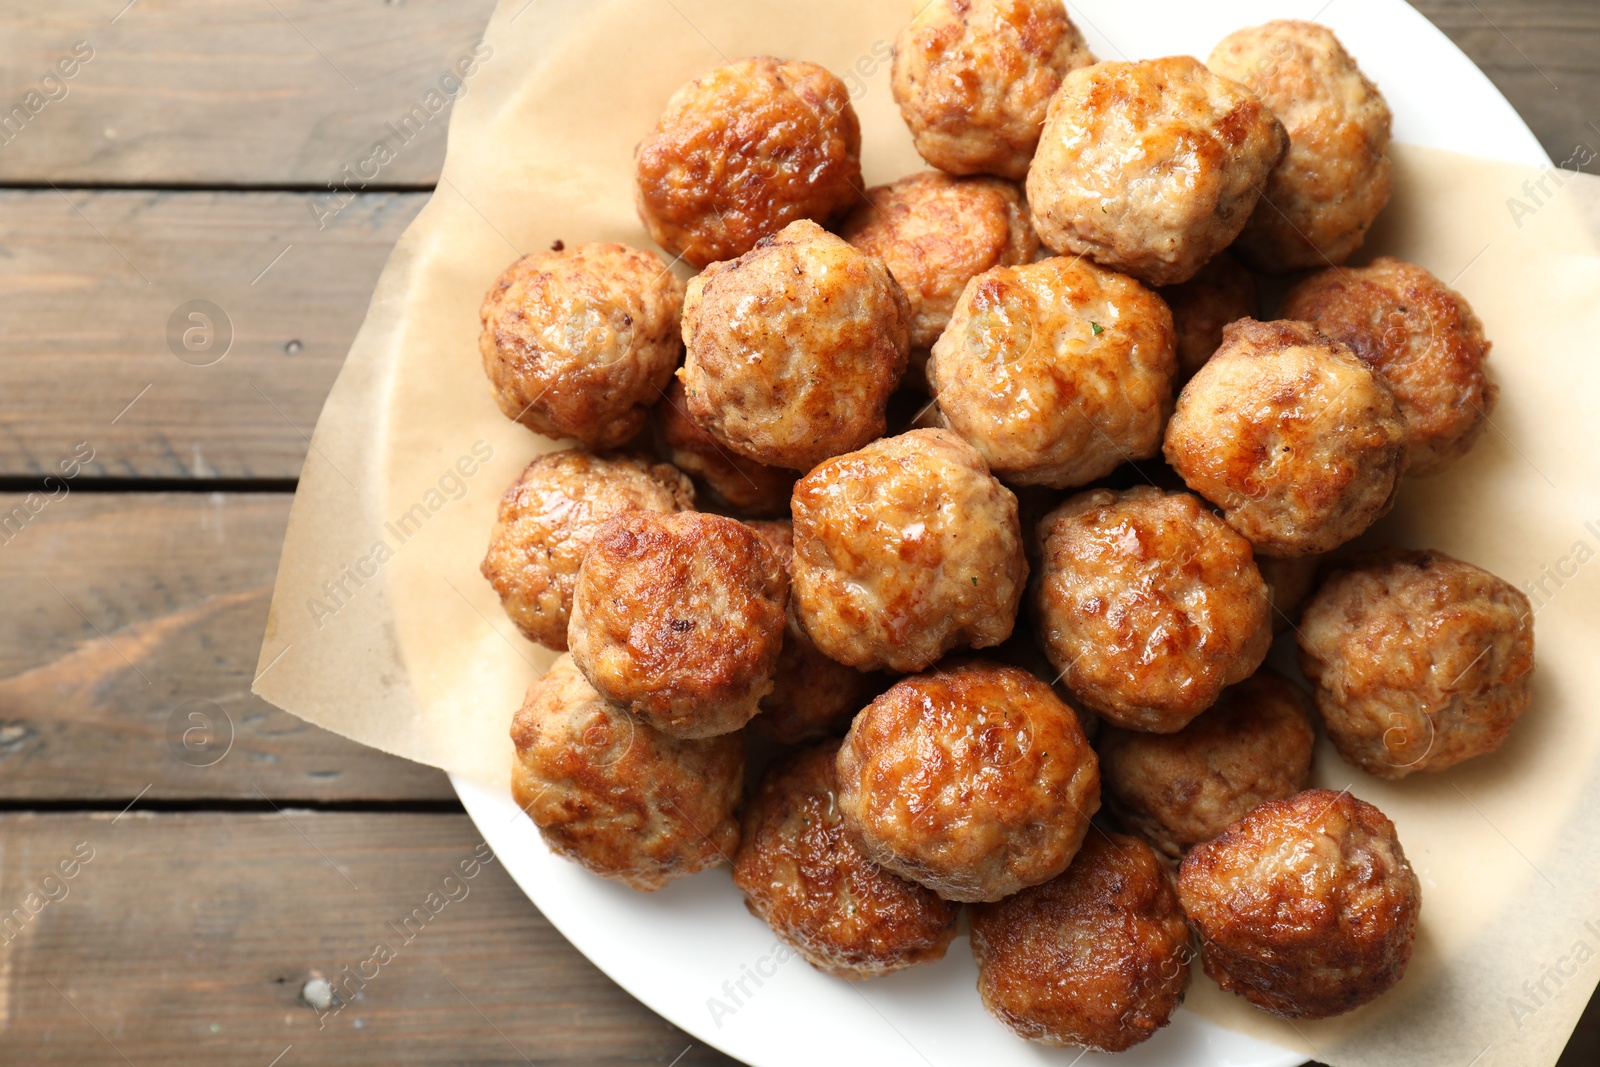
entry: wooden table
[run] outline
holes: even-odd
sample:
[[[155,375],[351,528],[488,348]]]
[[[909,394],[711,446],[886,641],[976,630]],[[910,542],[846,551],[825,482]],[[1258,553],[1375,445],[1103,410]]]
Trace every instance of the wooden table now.
[[[308,978],[354,970],[480,841],[442,774],[345,743],[249,695],[282,533],[309,435],[391,245],[428,196],[442,161],[446,118],[435,118],[331,218],[329,190],[479,37],[492,0],[96,0],[52,5],[3,0],[0,101],[25,105],[0,131],[0,583],[8,609],[0,613],[0,1064],[514,1064],[696,1064],[731,1063],[632,1001],[565,942],[496,865],[489,865],[338,1014],[323,1021],[301,998]],[[1420,6],[1500,84],[1557,161],[1600,138],[1600,8],[1590,0],[1429,0]],[[1600,1061],[1600,1015],[1592,1010],[1563,1063]],[[208,301],[215,334],[184,334],[192,301]]]

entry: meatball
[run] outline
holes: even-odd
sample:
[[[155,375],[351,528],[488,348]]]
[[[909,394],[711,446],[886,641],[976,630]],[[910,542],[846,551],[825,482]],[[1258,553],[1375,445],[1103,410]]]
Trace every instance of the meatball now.
[[[1041,648],[1036,634],[1023,618],[1019,618],[1017,627],[1006,642],[985,651],[985,657],[1001,663],[1020,668],[1049,683],[1056,692],[1075,712],[1086,737],[1092,741],[1096,737],[1100,724],[1098,716],[1073,702],[1070,691],[1060,680],[1060,672],[1051,664]]]
[[[722,445],[688,416],[686,395],[682,383],[673,377],[654,411],[657,449],[677,467],[697,480],[710,498],[741,514],[756,516],[786,515],[796,473],[791,470],[756,463]]]
[[[1255,268],[1275,273],[1341,264],[1362,245],[1368,229],[1390,197],[1393,167],[1385,151],[1391,135],[1391,112],[1378,90],[1360,71],[1329,28],[1306,21],[1282,20],[1236,32],[1219,43],[1207,61],[1212,71],[1247,86],[1280,118],[1289,136],[1289,151],[1268,176],[1262,198],[1234,247]]]
[[[1027,177],[1027,195],[1041,240],[1058,253],[1087,256],[1102,265],[1159,286],[1183,283],[1234,240],[1255,208],[1266,178],[1283,154],[1289,141],[1279,120],[1241,85],[1216,75],[1192,57],[1180,56],[1136,62],[1104,62],[1071,72],[1052,101],[1035,158]]]
[[[815,63],[762,56],[724,64],[681,87],[671,96],[661,117],[635,150],[638,212],[654,241],[698,268],[742,255],[767,236],[800,219],[824,220],[860,199],[860,126],[843,81]]]
[[[500,597],[505,613],[528,639],[560,652],[567,649],[567,630],[577,572],[601,525],[613,515],[626,510],[645,510],[665,513],[692,509],[694,490],[688,479],[674,467],[631,454],[595,455],[575,449],[545,454],[534,460],[504,494],[481,571]]]
[[[979,648],[997,645],[1010,635],[1027,574],[1015,497],[990,474],[979,453],[949,431],[924,429],[877,441],[861,450],[823,463],[797,482],[793,499],[794,593],[798,618],[813,642],[826,656],[858,668],[910,672],[925,669],[958,645]]]
[[[907,297],[881,260],[862,252],[807,219],[789,225],[734,261],[715,263],[690,282],[682,315],[687,361],[678,373],[686,389],[690,418],[734,451],[759,463],[805,471],[825,459],[860,447],[884,433],[886,404],[904,372],[908,358],[910,313]]]
[[[835,759],[841,742],[834,740],[798,752],[770,768],[744,811],[741,845],[734,862],[734,882],[744,894],[747,907],[814,966],[831,975],[845,979],[874,977],[942,958],[954,936],[960,906],[941,900],[932,890],[900,878],[865,859],[847,840],[839,808]]]
[[[595,450],[616,447],[636,435],[677,364],[681,347],[679,318],[686,288],[657,254],[616,244],[590,242],[560,251],[540,252],[521,257],[496,279],[481,303],[480,353],[498,405],[504,415],[549,438],[574,437]]]
[[[1249,677],[1263,661],[1271,642],[1268,590],[1254,564],[1250,544],[1213,515],[1194,495],[1142,486],[1120,492],[1093,489],[1070,498],[1041,522],[1045,557],[1033,597],[1044,651],[1076,697],[1115,726],[1159,733],[1177,732],[1213,703],[1225,687]]]
[[[881,675],[866,673],[833,660],[818,650],[796,618],[796,600],[791,596],[787,614],[787,626],[771,692],[760,700],[761,713],[752,721],[751,728],[783,744],[793,744],[844,732],[855,714],[886,686]],[[789,522],[757,521],[749,524],[792,577],[793,545],[792,527]]]
[[[1420,904],[1420,888],[1389,819],[1379,809],[1346,793],[1315,789],[1260,805],[1216,839],[1191,849],[1181,865],[1177,887],[1181,904],[1202,942],[1205,970],[1223,989],[1240,994],[1262,1009],[1287,1018],[1322,1018],[1349,1011],[1376,998],[1400,980],[1410,959]]]
[[[1480,568],[1441,553],[1391,550],[1357,557],[1331,574],[1306,607],[1297,635],[1301,668],[1315,686],[1315,700],[1329,737],[1344,759],[1379,777],[1398,779],[1415,772],[1439,771],[1498,749],[1530,702],[1534,661],[1533,613],[1528,598],[1510,584]]]
[[[944,422],[974,445],[998,476],[1016,485],[1079,486],[1106,475],[1122,463],[1155,455],[1172,405],[1172,379],[1175,368],[1173,321],[1163,301],[1136,281],[1083,260],[1059,257],[1024,266],[994,268],[971,280],[962,294],[948,328],[933,349],[927,372]]]
[[[1384,255],[1365,268],[1328,269],[1301,282],[1288,295],[1281,313],[1286,318],[1309,321],[1327,336],[1346,344],[1391,386],[1407,424],[1408,474],[1433,473],[1469,451],[1488,419],[1499,390],[1486,374],[1485,362],[1490,348],[1481,323],[1463,297],[1423,268]]]
[[[510,730],[516,749],[512,780],[513,799],[533,819],[549,848],[594,872],[647,891],[730,858],[740,839],[735,811],[743,791],[744,750],[738,735],[698,740],[675,739],[633,719],[605,699],[586,681],[569,656],[563,656],[530,688]]]
[[[1392,507],[1404,469],[1406,422],[1388,385],[1342,343],[1327,338],[1307,322],[1243,320],[1225,328],[1223,346],[1183,389],[1165,433],[1165,457],[1189,487],[1223,509],[1228,523],[1250,540],[1260,554],[1272,556],[1298,556],[1326,552],[1360,534]]]
[[[953,901],[993,901],[1063,872],[1079,848],[1099,803],[1098,765],[1074,713],[1047,684],[1022,669],[975,660],[902,679],[857,715],[838,755],[838,801],[847,835],[868,859]]]
[[[1318,570],[1323,558],[1316,556],[1307,556],[1286,558],[1257,556],[1257,566],[1268,585],[1272,612],[1273,633],[1280,633],[1297,625],[1304,604],[1315,586]]]
[[[949,323],[957,300],[969,279],[995,266],[1031,263],[1040,248],[1020,188],[1012,182],[990,177],[955,178],[938,171],[925,171],[867,191],[865,203],[857,207],[843,223],[839,234],[862,251],[882,259],[907,295],[911,313],[910,328],[911,364],[920,377],[931,347]]]
[[[1060,0],[930,0],[896,41],[891,87],[919,154],[930,164],[954,175],[990,174],[1020,181],[1027,173],[1051,97],[1068,71],[1095,61]]]
[[[789,583],[781,563],[749,528],[730,518],[693,512],[670,514],[629,510],[613,517],[600,530],[578,574],[569,626],[569,642],[576,665],[606,698],[669,734],[690,739],[736,731],[758,712],[758,701],[770,691],[783,637]]]
[[[1134,838],[1097,831],[1091,833],[1065,873],[998,902],[975,907],[971,922],[971,943],[979,971],[978,988],[987,1011],[1018,1036],[1053,1046],[1079,1046],[1103,1052],[1124,1051],[1166,1025],[1185,995],[1192,951],[1188,927],[1164,866],[1148,845]]]
[[[1240,319],[1259,317],[1260,301],[1255,278],[1230,253],[1224,252],[1214,257],[1187,282],[1161,289],[1160,295],[1171,310],[1176,334],[1177,382],[1186,382],[1222,345],[1224,327]]]
[[[1300,689],[1272,670],[1265,669],[1224,691],[1216,704],[1175,734],[1149,734],[1108,727],[1097,740],[1106,807],[1126,828],[1139,834],[1167,855],[1177,859],[1190,847],[1215,838],[1259,804],[1292,796],[1308,785],[1315,739],[1310,701]]]

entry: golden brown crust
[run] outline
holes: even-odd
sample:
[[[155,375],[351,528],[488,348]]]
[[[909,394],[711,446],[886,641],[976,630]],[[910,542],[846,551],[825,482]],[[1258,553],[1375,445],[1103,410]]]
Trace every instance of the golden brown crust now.
[[[942,900],[931,890],[900,878],[869,862],[846,838],[837,801],[836,755],[841,742],[834,740],[801,751],[770,767],[744,812],[741,845],[734,864],[733,880],[744,894],[747,907],[814,966],[828,974],[847,979],[873,977],[942,958],[955,933],[959,906]]]
[[[1163,300],[1134,280],[1080,259],[1053,257],[1027,266],[994,268],[971,280],[962,294],[948,328],[934,347],[927,373],[944,421],[977,449],[998,476],[1015,485],[1079,486],[1104,476],[1122,463],[1155,455],[1171,404],[1175,365],[1173,320]]]
[[[575,663],[603,696],[667,733],[688,739],[736,731],[757,713],[759,699],[770,691],[783,637],[789,582],[781,563],[746,525],[730,518],[694,512],[667,515],[633,510],[618,514],[601,527],[577,577],[568,637]]]
[[[934,0],[921,6],[914,21],[897,37],[891,87],[920,155],[930,164],[955,175],[992,174],[1020,181],[1026,174],[1050,100],[1067,71],[1095,61],[1060,0]]]
[[[1404,468],[1406,422],[1388,385],[1343,344],[1325,337],[1308,323],[1285,320],[1266,323],[1247,318],[1226,327],[1224,345],[1184,387],[1166,431],[1164,455],[1190,488],[1224,509],[1227,521],[1265,555],[1296,556],[1327,552],[1364,531],[1392,507]]]
[[[1070,72],[1053,98],[1025,188],[1041,241],[1062,255],[1086,255],[1102,265],[1159,286],[1183,283],[1232,242],[1254,210],[1266,179],[1289,145],[1282,124],[1257,98],[1236,82],[1217,76],[1191,56],[1178,56],[1135,62],[1103,62]]]
[[[911,362],[919,373],[933,344],[948,325],[957,300],[969,279],[995,266],[1031,263],[1040,248],[1020,188],[1015,183],[992,177],[957,178],[938,171],[924,171],[866,191],[866,201],[851,212],[839,228],[839,235],[861,250],[882,259],[909,298],[911,314]]]
[[[1180,730],[1215,701],[1224,687],[1247,678],[1261,663],[1271,643],[1268,592],[1254,564],[1250,544],[1210,513],[1195,496],[1142,486],[1122,492],[1095,490],[1073,496],[1043,520],[1044,559],[1033,601],[1043,647],[1073,693],[1088,707],[1117,726],[1162,733]]]
[[[549,848],[596,873],[647,891],[730,858],[740,839],[734,811],[742,794],[744,752],[737,734],[702,740],[677,740],[623,714],[590,686],[567,655],[531,686],[510,730],[516,751],[512,780],[513,798],[533,818]]]
[[[689,417],[686,394],[680,380],[672,377],[654,411],[655,434],[658,449],[668,461],[695,479],[714,501],[719,501],[740,514],[754,516],[780,516],[787,513],[793,484],[797,476],[792,470],[757,463],[724,446]]]
[[[752,729],[781,743],[791,745],[831,735],[842,735],[856,713],[888,685],[885,675],[861,671],[831,659],[814,645],[797,618],[795,598],[791,595],[783,644],[773,678],[773,689],[760,702],[761,712],[751,723]],[[780,561],[792,579],[793,540],[792,525],[786,521],[753,521],[748,524]]]
[[[949,431],[924,429],[877,441],[859,451],[824,462],[797,482],[793,499],[794,593],[798,618],[817,647],[835,660],[861,669],[922,670],[948,651],[963,645],[980,648],[998,644],[1010,635],[1027,574],[1015,497],[991,475],[976,451]]]
[[[1190,851],[1179,868],[1178,893],[1184,910],[1202,940],[1206,973],[1228,991],[1239,993],[1264,1010],[1289,1018],[1322,1018],[1352,1010],[1385,992],[1402,978],[1411,954],[1420,904],[1420,887],[1388,819],[1374,806],[1344,793],[1311,788],[1288,799],[1263,803],[1217,838]]]
[[[1257,318],[1261,311],[1256,279],[1227,251],[1215,256],[1187,282],[1161,289],[1159,294],[1171,310],[1176,334],[1177,383],[1186,382],[1221,347],[1224,327],[1243,318]]]
[[[594,455],[580,450],[562,450],[537,457],[504,493],[481,572],[497,591],[507,615],[528,639],[562,652],[567,649],[567,629],[578,569],[603,521],[622,510],[639,509],[666,512],[692,509],[694,501],[693,486],[676,468],[633,454]]]
[[[1330,739],[1344,758],[1376,776],[1395,779],[1414,773],[1438,771],[1499,748],[1531,700],[1534,660],[1534,615],[1526,595],[1485,570],[1441,553],[1391,550],[1356,557],[1332,572],[1306,608],[1297,633],[1302,670],[1315,686],[1316,703]]]
[[[1481,323],[1463,297],[1425,269],[1385,255],[1364,268],[1327,269],[1301,282],[1284,298],[1283,317],[1308,321],[1329,337],[1344,343],[1389,384],[1407,421],[1408,474],[1429,474],[1467,453],[1487,422],[1499,392],[1485,371],[1489,347]]]
[[[682,315],[687,361],[678,373],[688,393],[688,412],[695,422],[737,453],[764,464],[804,471],[825,459],[860,447],[884,433],[886,404],[904,372],[908,355],[910,310],[904,293],[882,261],[862,252],[807,219],[789,225],[734,261],[714,263],[690,282]]]
[[[1054,1046],[1076,1046],[1107,1052],[1123,1051],[1145,1040],[1169,1022],[1187,988],[1192,951],[1189,930],[1163,864],[1144,841],[1096,830],[1091,832],[1069,868],[1060,876],[995,903],[976,906],[971,919],[971,942],[979,970],[978,989],[988,1011],[1018,1036]]]
[[[1289,150],[1268,178],[1261,202],[1238,239],[1236,250],[1257,269],[1275,273],[1341,264],[1363,243],[1367,230],[1388,201],[1392,185],[1392,165],[1385,151],[1390,139],[1391,113],[1385,101],[1328,28],[1309,21],[1281,20],[1235,32],[1219,43],[1207,61],[1211,69],[1250,88],[1281,120],[1291,140]]]
[[[1022,669],[981,661],[973,661],[902,679],[856,716],[838,757],[839,804],[850,839],[867,858],[954,901],[996,900],[1061,873],[1077,851],[1099,802],[1097,763],[1072,710],[1043,682]]]
[[[636,149],[637,208],[654,241],[696,267],[737,257],[796,219],[825,220],[858,200],[861,188],[859,123],[843,81],[814,63],[761,56],[720,65],[675,91],[659,119]]]
[[[1106,807],[1125,826],[1174,859],[1193,846],[1214,838],[1262,802],[1290,797],[1308,785],[1315,738],[1309,697],[1282,676],[1266,668],[1224,691],[1215,704],[1177,733],[1160,735],[1107,727],[1096,740]]]
[[[524,256],[500,274],[481,302],[480,353],[500,411],[548,438],[571,436],[596,449],[617,447],[636,435],[677,363],[680,350],[680,312],[686,288],[658,255],[617,244],[591,243]]]

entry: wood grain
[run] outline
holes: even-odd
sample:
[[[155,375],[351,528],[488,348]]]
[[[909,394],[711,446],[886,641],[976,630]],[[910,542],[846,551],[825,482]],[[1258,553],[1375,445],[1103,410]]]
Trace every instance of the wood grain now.
[[[73,492],[65,481],[63,496],[0,494],[0,587],[6,591],[8,610],[0,614],[0,799],[125,801],[141,793],[148,799],[286,800],[323,802],[444,800],[454,796],[443,773],[344,740],[275,708],[249,694],[291,499],[283,494],[102,494]]]
[[[497,862],[482,863],[470,877],[482,840],[465,815],[337,814],[290,810],[265,814],[141,813],[137,807],[124,815],[0,814],[0,1062],[38,1067],[194,1063],[232,1067],[428,1064],[653,1065],[691,1067],[732,1063],[640,1006],[589,963],[535,910]],[[394,953],[364,985],[351,979],[343,1008],[323,1021],[299,996],[313,970],[338,983],[366,966],[380,943]],[[411,922],[409,942],[390,928],[420,907],[429,920]],[[63,878],[56,864],[85,856],[71,879]]]
[[[44,5],[5,0],[0,11],[9,32],[0,46],[0,104],[19,103],[78,41],[88,41],[95,55],[64,85],[66,97],[48,101],[0,151],[0,183],[294,186],[321,188],[370,154],[374,141],[394,138],[389,125],[401,121],[476,43],[493,7],[493,0],[270,0],[137,0],[95,0],[80,4]],[[1496,81],[1558,161],[1579,142],[1600,142],[1595,55],[1600,49],[1600,8],[1588,0],[1417,0],[1416,4]],[[432,186],[443,159],[445,113],[434,116],[372,180],[386,188]]]
[[[104,0],[43,4],[6,0],[0,7],[6,34],[0,46],[0,101],[8,110],[32,91],[41,93],[39,110],[0,139],[0,183],[324,186],[369,156],[376,140],[392,140],[397,157],[371,178],[382,187],[431,187],[442,163],[448,107],[431,113],[407,142],[395,136],[387,124],[402,122],[478,43],[494,0]],[[82,41],[93,54],[70,78],[44,83],[44,77]]]
[[[1487,74],[1518,111],[1556,163],[1572,158],[1575,148],[1583,146],[1600,153],[1600,19],[1600,4],[1587,0],[1412,0],[1413,4],[1462,49]]]
[[[316,417],[360,323],[379,273],[395,241],[426,199],[422,194],[361,195],[319,229],[307,195],[280,193],[63,192],[46,190],[0,192],[0,469],[0,477],[44,477],[84,442],[96,455],[84,478],[296,479]],[[182,334],[192,324],[179,309],[195,299],[219,306],[209,350],[189,351]],[[207,335],[195,332],[188,340],[200,346]]]

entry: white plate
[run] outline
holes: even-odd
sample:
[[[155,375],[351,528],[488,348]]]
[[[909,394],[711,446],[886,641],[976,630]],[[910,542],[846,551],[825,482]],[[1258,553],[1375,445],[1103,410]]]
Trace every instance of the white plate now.
[[[1305,1057],[1219,1028],[1182,1010],[1168,1028],[1130,1052],[1110,1057],[1047,1049],[1015,1039],[987,1017],[975,992],[976,972],[965,937],[958,938],[943,961],[866,983],[847,983],[821,975],[780,945],[766,925],[749,915],[725,870],[706,872],[647,895],[610,883],[552,855],[508,795],[453,776],[458,794],[481,833],[534,904],[585,955],[636,998],[694,1037],[756,1067],[804,1067],[871,1062],[882,1067],[933,1067],[1119,1063],[1128,1067],[1291,1067]],[[1086,0],[1068,5],[1098,57],[1141,58],[1186,52],[1202,57],[1230,30],[1279,17],[1313,18],[1330,25],[1384,93],[1394,111],[1396,140],[1537,166],[1550,163],[1535,137],[1486,77],[1432,23],[1400,0],[1341,0],[1288,3],[1265,0],[1145,0]]]

